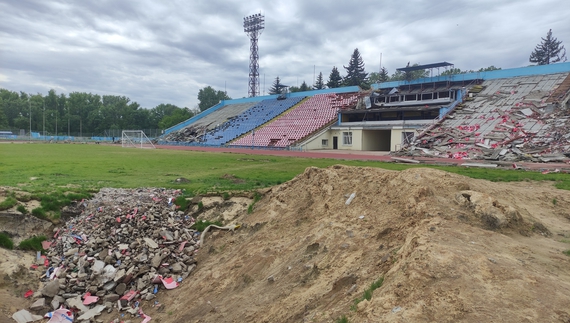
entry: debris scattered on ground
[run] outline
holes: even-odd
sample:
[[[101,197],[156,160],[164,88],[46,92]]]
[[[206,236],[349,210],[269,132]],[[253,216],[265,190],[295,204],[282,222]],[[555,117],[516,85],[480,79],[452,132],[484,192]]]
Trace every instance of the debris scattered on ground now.
[[[67,221],[64,226],[53,230],[53,237],[42,246],[47,247],[46,256],[37,256],[35,269],[44,271],[39,293],[27,292],[28,297],[34,295],[34,303],[29,309],[38,312],[47,311],[50,306],[57,312],[60,306],[77,311],[79,321],[89,321],[106,309],[110,310],[117,308],[127,311],[137,309],[131,314],[145,318],[140,307],[143,300],[152,300],[161,289],[174,289],[196,268],[196,261],[194,257],[197,251],[200,233],[190,228],[195,220],[177,207],[173,202],[182,192],[175,190],[146,188],[142,189],[103,189],[90,200],[83,201],[77,206],[82,210],[80,215]]]

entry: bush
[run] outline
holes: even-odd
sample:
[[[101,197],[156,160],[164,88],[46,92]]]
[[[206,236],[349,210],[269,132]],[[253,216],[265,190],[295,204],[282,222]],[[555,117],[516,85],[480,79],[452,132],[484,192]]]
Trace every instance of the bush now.
[[[8,197],[7,199],[0,203],[0,211],[6,210],[11,208],[15,206],[18,202],[15,198],[11,197]]]
[[[20,243],[19,248],[23,250],[44,251],[42,247],[42,242],[48,239],[44,236],[34,236],[34,237],[24,240]]]
[[[229,200],[230,198],[230,196],[228,192],[224,192],[223,195],[223,200]]]
[[[5,233],[0,233],[0,247],[2,247],[6,249],[13,249],[13,242],[11,238]]]
[[[27,214],[28,212],[28,211],[25,206],[21,205],[18,205],[17,210],[18,211],[23,214]]]
[[[32,215],[38,218],[42,219],[46,219],[47,217],[45,212],[43,208],[41,207],[39,207],[32,210]]]
[[[201,210],[199,211],[203,210],[204,207],[202,202],[201,200],[198,204],[198,210]]]
[[[565,250],[567,251],[563,251],[564,254],[568,256],[570,256],[570,250]]]

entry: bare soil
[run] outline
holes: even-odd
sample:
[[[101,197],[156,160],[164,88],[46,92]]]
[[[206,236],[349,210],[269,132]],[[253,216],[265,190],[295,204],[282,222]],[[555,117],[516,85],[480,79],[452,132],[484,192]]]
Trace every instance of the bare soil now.
[[[326,169],[310,168],[292,180],[269,190],[255,206],[253,213],[232,213],[231,222],[243,225],[235,232],[215,231],[208,234],[198,254],[198,268],[176,290],[158,293],[157,301],[163,306],[154,306],[154,301],[141,305],[144,312],[152,317],[152,322],[332,322],[344,315],[352,322],[570,322],[570,257],[562,252],[570,249],[570,192],[554,188],[553,183],[541,182],[497,183],[469,178],[437,170],[417,168],[398,172],[372,168],[334,166]],[[23,300],[14,298],[15,288],[4,283],[0,288],[0,303],[6,308],[20,308]],[[382,277],[385,283],[372,293],[371,299],[352,306],[371,284]],[[116,312],[97,317],[105,323],[119,317]],[[203,200],[204,205],[224,204],[220,200]],[[0,265],[1,277],[11,275]],[[128,318],[139,323],[141,318]],[[346,203],[353,192],[355,198]]]

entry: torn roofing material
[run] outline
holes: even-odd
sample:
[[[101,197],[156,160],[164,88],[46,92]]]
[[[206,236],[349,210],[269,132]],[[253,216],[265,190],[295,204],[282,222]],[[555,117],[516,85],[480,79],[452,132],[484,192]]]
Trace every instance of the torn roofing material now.
[[[570,73],[559,73],[557,74],[539,75],[488,80],[466,97],[464,102],[449,117],[444,119],[436,126],[421,134],[403,155],[413,155],[422,154],[426,151],[414,148],[429,149],[432,155],[462,159],[483,159],[515,161],[524,160],[545,161],[539,159],[545,155],[550,159],[570,149],[570,119],[566,114],[565,109],[556,102],[549,101],[553,93],[560,93],[559,88],[570,82]],[[565,97],[570,95],[566,90]]]

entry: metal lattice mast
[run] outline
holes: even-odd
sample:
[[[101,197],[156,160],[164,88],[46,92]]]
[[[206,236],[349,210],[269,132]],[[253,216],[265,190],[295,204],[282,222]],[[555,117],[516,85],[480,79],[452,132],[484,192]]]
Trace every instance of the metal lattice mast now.
[[[244,32],[246,32],[250,39],[250,54],[249,77],[248,96],[251,97],[259,96],[260,92],[259,71],[259,66],[258,59],[259,61],[258,46],[258,38],[265,26],[264,16],[260,14],[256,14],[244,18]]]

